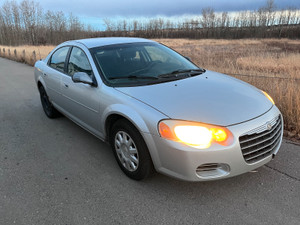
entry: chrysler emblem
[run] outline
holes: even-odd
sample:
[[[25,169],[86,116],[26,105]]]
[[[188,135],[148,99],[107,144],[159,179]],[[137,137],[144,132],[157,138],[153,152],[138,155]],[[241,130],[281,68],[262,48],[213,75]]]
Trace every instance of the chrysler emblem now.
[[[266,126],[267,128],[267,130],[271,130],[272,126],[272,125],[269,121]]]

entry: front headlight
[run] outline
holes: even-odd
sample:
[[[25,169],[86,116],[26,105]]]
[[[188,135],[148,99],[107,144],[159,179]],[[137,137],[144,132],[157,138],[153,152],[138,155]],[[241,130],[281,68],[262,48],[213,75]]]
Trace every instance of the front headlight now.
[[[161,137],[171,140],[184,143],[185,144],[196,148],[203,149],[210,147],[212,143],[216,143],[227,146],[231,144],[233,140],[233,136],[231,132],[227,128],[223,127],[194,122],[175,120],[162,120],[158,126]]]
[[[271,96],[264,91],[262,91],[265,96],[271,101],[274,106],[275,104],[275,103]]]

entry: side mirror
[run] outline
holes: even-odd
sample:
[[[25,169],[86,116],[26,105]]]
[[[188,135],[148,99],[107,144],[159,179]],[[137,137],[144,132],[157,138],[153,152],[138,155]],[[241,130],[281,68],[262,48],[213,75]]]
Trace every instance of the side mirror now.
[[[190,61],[191,61],[191,58],[187,56],[184,56],[184,58],[185,58]]]
[[[92,79],[87,73],[83,72],[76,72],[72,77],[73,82],[78,83],[82,83],[86,84],[93,85],[94,83]]]

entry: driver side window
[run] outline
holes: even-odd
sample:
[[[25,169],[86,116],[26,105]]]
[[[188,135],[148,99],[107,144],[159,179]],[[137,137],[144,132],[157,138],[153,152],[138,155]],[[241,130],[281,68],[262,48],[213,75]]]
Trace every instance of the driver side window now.
[[[84,72],[88,74],[90,76],[92,76],[92,69],[88,59],[85,53],[80,49],[76,47],[73,47],[68,64],[68,73],[71,77],[72,76],[77,72]]]

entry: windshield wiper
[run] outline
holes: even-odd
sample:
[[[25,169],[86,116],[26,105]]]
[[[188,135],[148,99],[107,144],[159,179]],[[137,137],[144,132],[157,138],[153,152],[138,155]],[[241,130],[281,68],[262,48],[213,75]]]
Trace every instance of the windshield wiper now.
[[[130,76],[124,76],[126,77],[122,76],[112,77],[108,78],[109,80],[122,79],[151,79],[155,80],[160,78],[156,77],[150,76],[137,76],[134,75]]]
[[[159,75],[159,76],[157,77],[162,78],[177,77],[180,74],[184,74],[189,73],[189,76],[201,74],[205,72],[207,70],[203,69],[190,69],[184,70],[180,69],[182,70],[176,70],[169,73]]]

